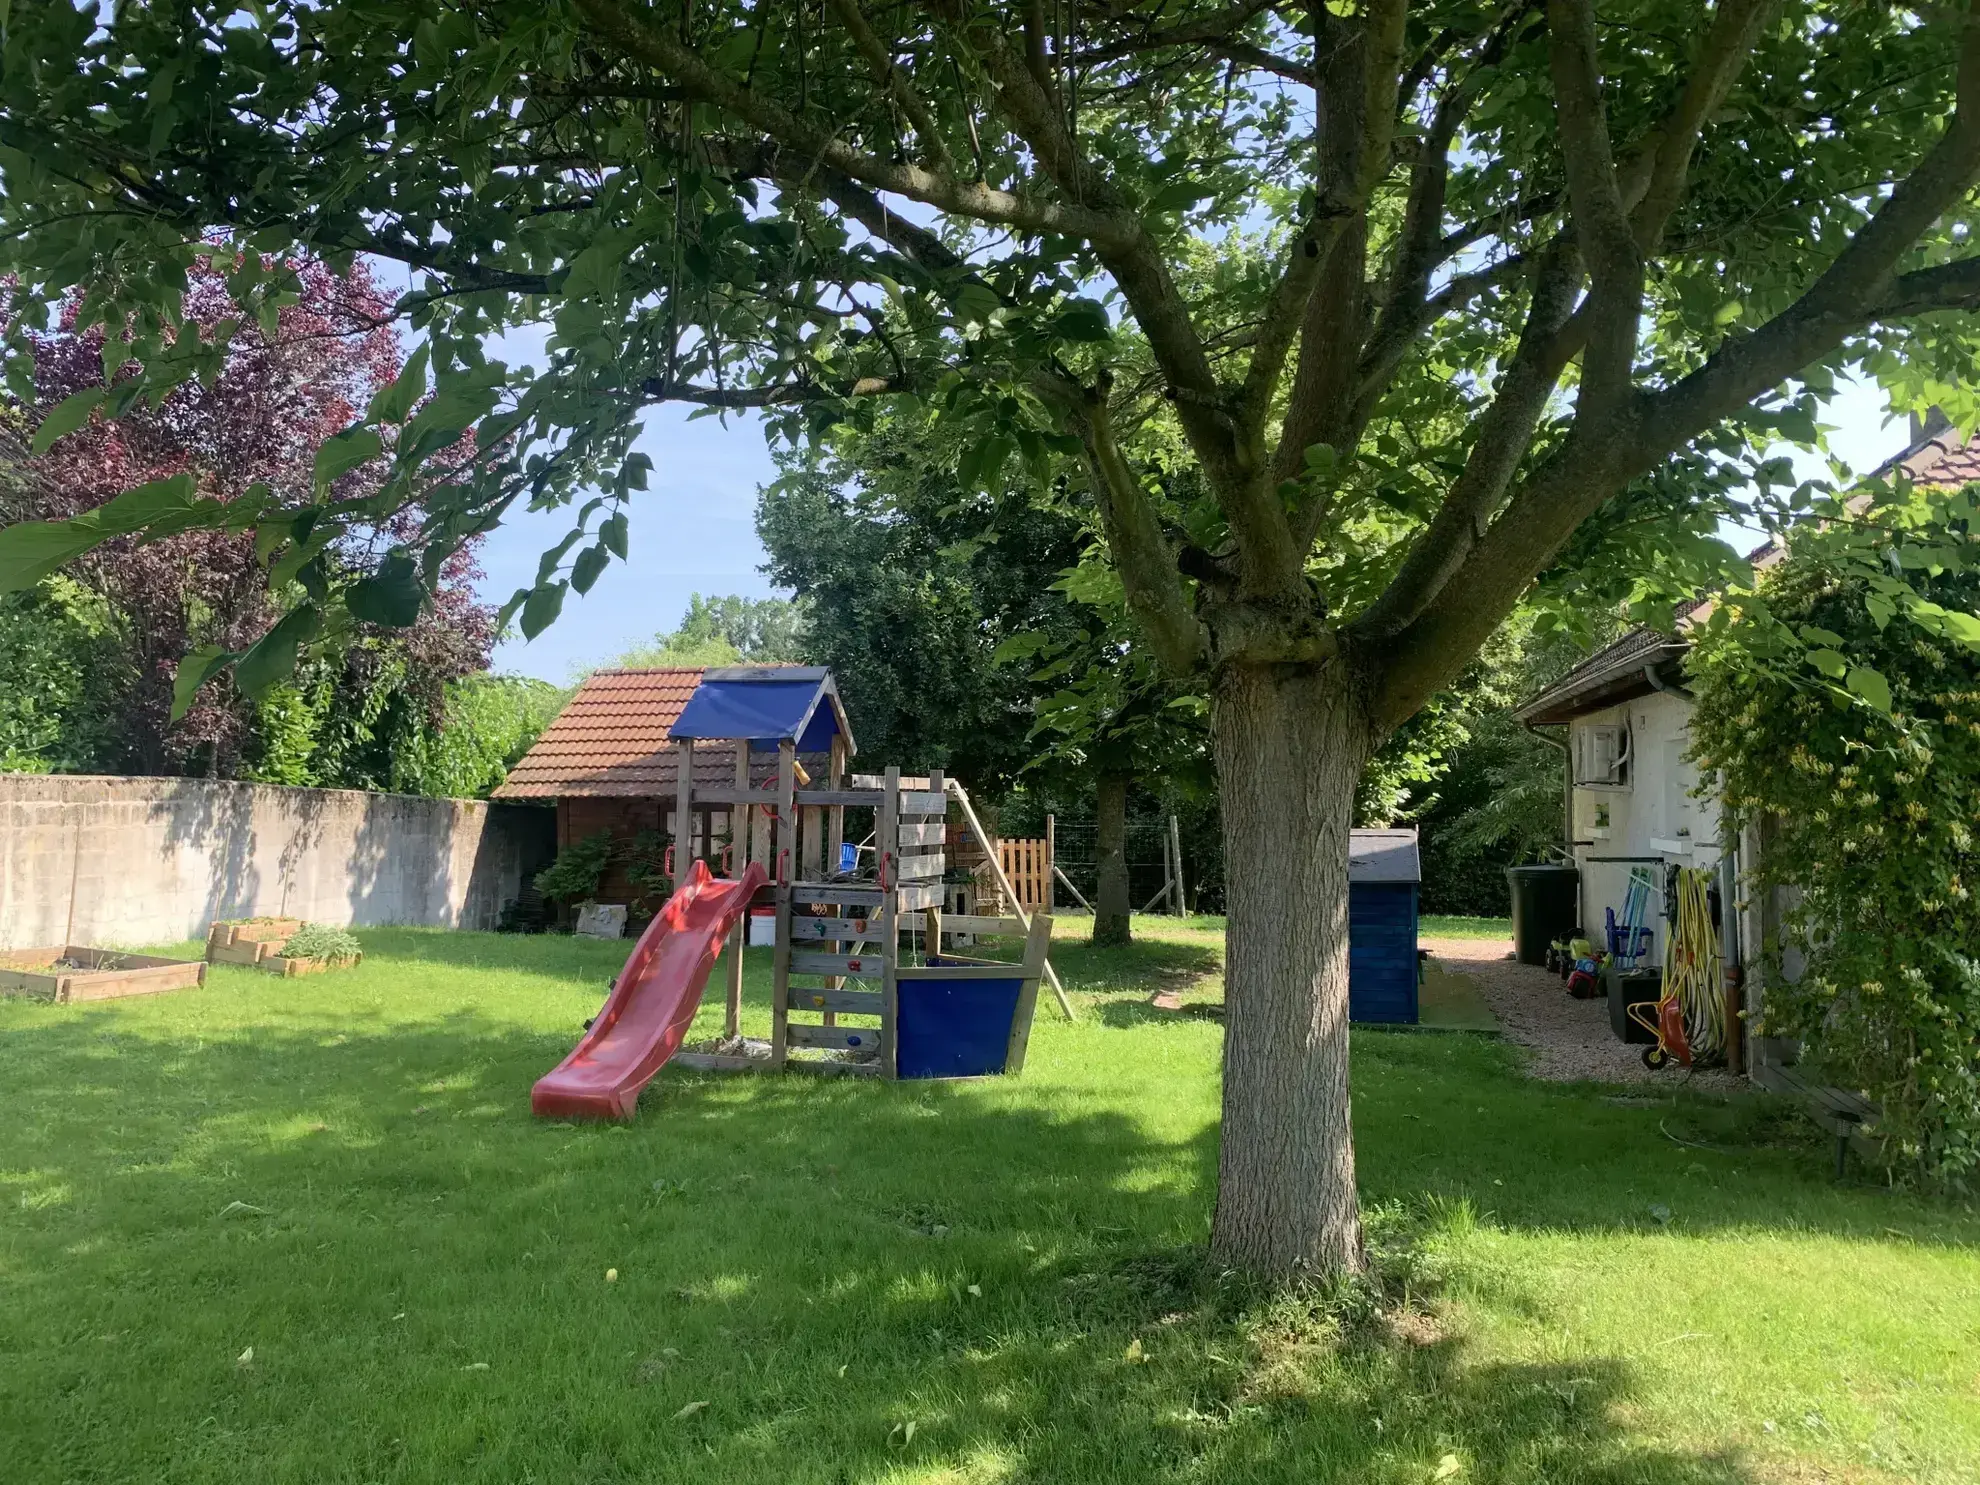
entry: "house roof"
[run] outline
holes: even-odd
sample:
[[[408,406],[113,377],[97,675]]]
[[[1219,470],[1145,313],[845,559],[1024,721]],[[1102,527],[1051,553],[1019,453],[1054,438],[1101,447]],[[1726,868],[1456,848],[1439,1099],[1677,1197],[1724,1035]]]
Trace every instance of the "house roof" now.
[[[1669,634],[1647,627],[1635,630],[1579,663],[1514,713],[1519,720],[1536,725],[1557,724],[1620,704],[1660,689],[1653,681],[1651,668],[1680,662],[1691,647],[1683,631],[1707,613],[1716,601],[1714,595],[1705,595],[1676,611],[1677,633]],[[1935,488],[1957,488],[1980,480],[1980,433],[1969,441],[1954,427],[1929,425],[1906,449],[1875,471],[1878,476],[1905,475],[1915,483]],[[1748,560],[1758,567],[1771,566],[1785,555],[1778,543],[1770,541],[1751,553]]]
[[[1350,831],[1349,852],[1349,883],[1398,884],[1413,884],[1421,881],[1417,831],[1413,828],[1392,829],[1356,829]]]
[[[501,800],[546,800],[571,797],[671,797],[676,793],[675,746],[668,736],[705,674],[702,667],[600,670],[585,678],[570,701],[491,796]],[[724,787],[734,784],[734,749],[712,747],[697,750],[693,779],[697,786]]]

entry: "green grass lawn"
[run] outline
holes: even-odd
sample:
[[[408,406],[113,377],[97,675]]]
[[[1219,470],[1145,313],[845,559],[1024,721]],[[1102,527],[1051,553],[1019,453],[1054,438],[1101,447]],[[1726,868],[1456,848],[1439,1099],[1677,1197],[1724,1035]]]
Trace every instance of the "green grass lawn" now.
[[[1471,939],[1501,939],[1510,943],[1513,936],[1511,919],[1504,918],[1452,915],[1425,914],[1420,917],[1419,932],[1424,937]]]
[[[1136,950],[1100,955],[1068,941],[1056,957],[1082,1012],[1069,1027],[1043,1001],[1025,1076],[949,1086],[662,1073],[630,1128],[533,1121],[529,1084],[567,1051],[619,963],[621,945],[416,931],[367,931],[361,969],[294,981],[219,967],[203,990],[77,1007],[0,1002],[0,1481],[1091,1482],[1669,1482],[1975,1478],[1980,1444],[1980,1221],[1965,1211],[1826,1180],[1823,1144],[1766,1108],[1527,1082],[1502,1044],[1475,1037],[1355,1033],[1356,1125],[1366,1203],[1408,1308],[1357,1321],[1308,1303],[1253,1298],[1199,1264],[1214,1189],[1219,1027],[1209,1016],[1151,1010],[1148,993],[1216,972],[1217,938],[1204,928],[1146,921]],[[751,1022],[766,1027],[767,950],[751,952]]]

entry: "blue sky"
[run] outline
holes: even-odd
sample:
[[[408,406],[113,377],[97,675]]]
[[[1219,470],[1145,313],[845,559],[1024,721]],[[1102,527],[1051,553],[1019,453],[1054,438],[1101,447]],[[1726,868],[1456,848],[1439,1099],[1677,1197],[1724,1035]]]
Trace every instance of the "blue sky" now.
[[[565,684],[580,667],[608,663],[628,648],[678,624],[692,594],[766,596],[774,591],[759,568],[767,559],[753,527],[758,487],[776,475],[760,423],[754,416],[687,421],[687,409],[656,408],[648,414],[639,447],[654,460],[648,489],[631,509],[629,559],[608,566],[588,595],[568,594],[559,620],[528,643],[519,635],[497,648],[493,668]],[[569,531],[574,511],[567,509],[517,514],[489,537],[481,551],[483,597],[498,604],[534,581],[538,558]]]
[[[678,624],[692,593],[764,596],[775,591],[759,568],[768,559],[753,529],[757,490],[775,474],[759,421],[750,416],[686,421],[686,409],[661,408],[650,412],[640,445],[655,462],[650,488],[632,510],[630,559],[610,565],[587,596],[569,595],[559,620],[530,643],[517,636],[497,649],[494,668],[563,684],[581,667],[607,663],[626,649]],[[482,552],[484,598],[499,604],[533,580],[539,554],[562,538],[573,514],[567,509],[519,515],[491,535]],[[1861,473],[1897,452],[1907,440],[1902,420],[1885,425],[1882,395],[1873,385],[1853,384],[1842,389],[1828,411],[1834,451]],[[1823,473],[1819,458],[1799,455],[1804,476]]]

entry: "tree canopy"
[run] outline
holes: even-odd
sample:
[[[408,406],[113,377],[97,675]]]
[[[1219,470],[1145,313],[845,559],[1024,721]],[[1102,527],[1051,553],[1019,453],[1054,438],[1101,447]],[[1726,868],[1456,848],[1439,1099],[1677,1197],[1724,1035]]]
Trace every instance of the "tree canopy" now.
[[[511,605],[532,634],[626,549],[629,511],[651,468],[631,444],[647,405],[760,410],[778,436],[819,436],[905,404],[951,428],[961,483],[984,488],[1015,458],[1039,481],[1070,470],[1086,492],[1143,639],[1171,670],[1206,685],[1232,855],[1254,866],[1230,894],[1225,1112],[1215,1246],[1226,1261],[1276,1272],[1359,1264],[1346,1074],[1345,832],[1363,761],[1466,663],[1550,562],[1680,584],[1728,560],[1709,532],[1750,478],[1769,518],[1802,503],[1765,451],[1780,436],[1807,442],[1837,370],[1860,362],[1904,401],[1971,415],[1980,258],[1968,250],[1980,153],[1980,27],[1968,2],[1918,10],[1827,0],[1509,0],[1182,0],[1156,8],[1106,2],[636,0],[329,0],[73,7],[45,1],[11,8],[0,48],[0,267],[14,276],[12,386],[29,398],[21,351],[50,302],[84,283],[81,324],[111,326],[119,380],[44,410],[43,439],[215,371],[227,336],[183,334],[184,281],[220,232],[247,246],[228,282],[245,324],[281,312],[305,255],[391,259],[414,277],[394,311],[424,337],[406,371],[318,454],[310,491],[256,487],[227,499],[153,482],[78,523],[0,531],[0,587],[48,570],[108,536],[216,523],[255,528],[277,564],[307,562],[383,510],[420,514],[377,573],[320,565],[308,606],[237,660],[249,687],[265,686],[324,611],[409,618],[452,554],[517,504],[575,506],[573,528]],[[493,338],[531,326],[547,337],[527,365],[496,358]],[[338,481],[373,459],[387,471],[361,494]],[[471,459],[433,462],[471,433]]]
[[[740,663],[797,663],[806,660],[803,608],[787,599],[693,594],[680,624],[674,630],[659,632],[649,643],[631,648],[613,663],[623,667],[687,666],[716,666]]]

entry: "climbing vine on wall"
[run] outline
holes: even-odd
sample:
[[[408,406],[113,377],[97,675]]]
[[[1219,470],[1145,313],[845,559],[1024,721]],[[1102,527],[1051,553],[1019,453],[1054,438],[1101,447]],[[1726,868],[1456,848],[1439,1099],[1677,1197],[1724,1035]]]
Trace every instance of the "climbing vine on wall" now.
[[[1750,603],[1735,598],[1707,625],[1693,664],[1699,700],[1691,722],[1695,757],[1718,775],[1726,807],[1739,821],[1760,823],[1767,838],[1748,890],[1787,888],[1777,941],[1766,945],[1765,1033],[1799,1036],[1832,1078],[1853,1083],[1883,1107],[1882,1130],[1896,1170],[1929,1183],[1968,1188],[1980,1180],[1980,845],[1980,661],[1961,631],[1980,601],[1980,575],[1958,562],[1906,569],[1908,541],[1885,546],[1881,566],[1838,563],[1819,540],[1775,571]],[[1791,951],[1805,962],[1791,983],[1779,971]],[[1903,571],[1903,594],[1887,592],[1885,577]]]

